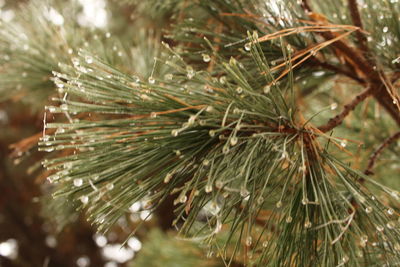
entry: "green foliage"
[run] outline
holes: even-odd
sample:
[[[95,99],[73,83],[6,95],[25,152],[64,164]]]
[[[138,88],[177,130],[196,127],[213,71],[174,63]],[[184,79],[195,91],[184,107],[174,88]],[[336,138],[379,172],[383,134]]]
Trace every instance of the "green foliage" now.
[[[121,45],[126,53],[117,60],[110,59],[108,45],[100,53],[96,45],[77,50],[78,54],[57,64],[51,63],[43,74],[55,69],[53,80],[60,96],[53,98],[56,104],[45,108],[57,118],[45,126],[47,133],[40,142],[41,150],[53,153],[42,163],[52,173],[48,178],[54,185],[59,203],[68,198],[87,212],[89,219],[102,231],[107,231],[137,202],[147,202],[144,208],[153,213],[171,194],[175,199],[176,225],[182,236],[203,242],[229,265],[239,259],[256,266],[355,266],[396,265],[400,263],[399,193],[380,184],[398,175],[398,166],[380,171],[381,180],[365,175],[362,166],[366,164],[373,145],[386,137],[399,127],[391,120],[398,96],[397,78],[399,48],[392,45],[399,40],[399,21],[395,15],[400,8],[397,1],[366,2],[360,7],[365,30],[353,25],[354,15],[343,1],[334,1],[324,4],[314,1],[309,5],[295,1],[260,1],[204,0],[189,3],[177,0],[164,2],[132,2],[136,12],[158,17],[173,13],[176,23],[165,37],[164,49],[159,52],[159,32],[141,31],[133,45]],[[381,93],[390,93],[390,106],[384,106],[392,115],[379,115],[379,97],[352,110],[352,118],[347,117],[345,126],[324,132],[314,125],[324,125],[331,118],[339,104],[345,111],[354,93],[377,83]],[[371,35],[363,48],[364,30]],[[391,150],[398,162],[398,146]],[[66,214],[67,210],[58,205],[61,212]]]

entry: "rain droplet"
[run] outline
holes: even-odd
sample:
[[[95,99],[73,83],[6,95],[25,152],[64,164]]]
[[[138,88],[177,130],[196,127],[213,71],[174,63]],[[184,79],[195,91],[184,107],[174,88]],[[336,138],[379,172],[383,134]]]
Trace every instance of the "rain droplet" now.
[[[252,238],[253,237],[249,236],[247,237],[245,242],[246,246],[251,246],[252,244]]]
[[[249,191],[247,190],[245,186],[242,186],[240,190],[240,195],[245,198],[246,197],[249,195]]]
[[[157,117],[157,113],[155,112],[151,112],[150,117],[152,118],[156,118]]]
[[[264,248],[268,247],[269,242],[268,241],[264,241],[262,244],[262,245]]]
[[[389,229],[393,229],[395,226],[395,222],[391,221],[386,224],[386,225],[388,228]]]
[[[233,136],[230,140],[230,144],[231,146],[235,146],[238,142],[238,138],[235,136]]]
[[[371,213],[373,211],[372,207],[366,207],[365,210],[366,213]]]
[[[343,140],[340,142],[340,146],[344,148],[345,147],[347,146],[347,140]]]
[[[337,103],[333,103],[330,105],[330,109],[333,110],[335,110],[338,106],[338,104]]]
[[[203,60],[203,61],[207,63],[208,62],[210,62],[211,58],[208,54],[202,54]]]
[[[208,159],[204,159],[203,161],[203,165],[206,166],[208,166],[210,163]]]
[[[83,182],[84,181],[80,178],[77,178],[73,180],[73,182],[74,186],[78,187],[82,186]]]
[[[276,206],[277,208],[281,208],[282,206],[282,201],[278,201],[276,204]]]
[[[376,230],[380,232],[382,232],[384,229],[384,227],[379,225],[377,227],[376,225]]]
[[[194,70],[191,66],[187,66],[186,68],[187,74],[188,79],[192,79],[193,78],[195,74]]]
[[[263,88],[263,92],[266,94],[268,94],[270,92],[271,88],[269,85],[267,85]]]
[[[173,176],[171,173],[167,173],[167,174],[164,179],[164,183],[169,183]]]
[[[179,130],[175,129],[174,128],[171,132],[172,136],[177,137],[179,133]]]
[[[389,29],[388,28],[386,25],[382,30],[384,33],[387,33]]]
[[[237,93],[240,94],[243,92],[243,88],[241,87],[237,87],[236,90]]]
[[[108,190],[112,190],[114,188],[114,184],[112,183],[110,183],[106,185],[106,189]]]
[[[205,187],[205,192],[208,193],[212,192],[213,188],[211,184],[207,184]]]
[[[304,224],[304,227],[307,228],[311,228],[312,224],[308,219]]]
[[[90,56],[86,56],[85,59],[86,63],[89,64],[93,63],[93,58]]]
[[[213,137],[215,136],[215,131],[214,130],[210,130],[209,133],[210,136]]]
[[[293,219],[291,216],[288,216],[286,219],[286,223],[291,223]]]
[[[151,84],[155,84],[155,80],[154,77],[150,76],[148,79],[148,82]]]
[[[86,196],[82,196],[81,195],[80,200],[83,204],[87,204],[89,200],[89,197],[85,195]]]
[[[246,51],[250,51],[251,49],[251,43],[246,43],[244,46],[244,47]]]
[[[187,196],[186,195],[182,195],[179,199],[180,204],[181,203],[185,203],[187,200]]]
[[[387,213],[390,215],[393,215],[394,214],[394,210],[392,208],[388,208],[390,209],[387,209]]]

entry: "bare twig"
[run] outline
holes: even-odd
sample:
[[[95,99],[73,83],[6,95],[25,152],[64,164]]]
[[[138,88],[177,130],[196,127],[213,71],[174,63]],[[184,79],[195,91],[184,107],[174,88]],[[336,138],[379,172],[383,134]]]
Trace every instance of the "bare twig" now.
[[[364,100],[370,95],[372,91],[372,87],[369,87],[355,97],[350,103],[345,105],[343,111],[339,114],[329,120],[327,124],[318,127],[319,130],[323,132],[327,132],[331,130],[341,124],[346,116],[353,110],[354,110],[357,105]]]
[[[377,160],[380,155],[386,147],[387,147],[398,139],[400,138],[400,131],[398,132],[386,139],[384,141],[372,154],[370,157],[367,167],[367,168],[364,173],[367,175],[369,175],[373,174],[373,171],[372,171]]]
[[[353,22],[355,26],[360,27],[358,28],[363,29],[363,27],[361,17],[358,9],[357,2],[356,0],[348,0],[349,7],[352,19]],[[356,36],[358,40],[360,49],[366,54],[367,53],[368,53],[367,39],[364,34],[360,31],[356,31]]]

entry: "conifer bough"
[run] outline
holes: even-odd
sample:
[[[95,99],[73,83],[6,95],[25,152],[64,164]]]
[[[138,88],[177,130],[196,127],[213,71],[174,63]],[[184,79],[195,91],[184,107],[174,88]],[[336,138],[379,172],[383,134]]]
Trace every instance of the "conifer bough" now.
[[[49,178],[56,188],[55,197],[74,199],[85,209],[90,219],[103,231],[108,229],[138,201],[146,201],[146,209],[153,213],[172,194],[176,208],[176,225],[183,236],[203,242],[229,265],[239,263],[257,266],[395,266],[400,264],[399,192],[381,184],[376,176],[371,176],[374,165],[385,148],[390,148],[399,137],[398,128],[400,124],[399,99],[399,45],[400,36],[399,3],[393,0],[335,1],[204,1],[183,1],[176,12],[175,24],[168,32],[164,50],[155,60],[151,74],[146,77],[120,70],[89,49],[81,50],[71,61],[60,64],[54,80],[60,96],[53,99],[60,104],[47,107],[48,112],[64,114],[67,120],[47,123],[40,145],[42,150],[53,152],[43,163],[53,173]],[[381,171],[382,176],[399,177],[398,169]],[[380,145],[377,130],[392,136]],[[386,113],[378,118],[376,112],[381,106]],[[378,147],[368,164],[370,149]]]

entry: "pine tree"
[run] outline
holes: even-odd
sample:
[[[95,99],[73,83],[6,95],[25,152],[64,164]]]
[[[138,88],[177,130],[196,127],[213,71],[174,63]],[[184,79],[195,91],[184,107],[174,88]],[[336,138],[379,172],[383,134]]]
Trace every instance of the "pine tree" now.
[[[218,257],[228,266],[395,266],[400,263],[399,188],[400,88],[400,3],[396,0],[336,0],[325,2],[308,0],[199,0],[141,1],[113,1],[114,8],[128,12],[128,17],[110,17],[116,23],[107,31],[82,28],[69,18],[75,4],[55,1],[53,7],[36,0],[26,6],[15,20],[3,24],[0,35],[2,53],[1,92],[5,98],[15,98],[14,88],[21,88],[20,98],[30,100],[46,109],[43,135],[39,139],[39,150],[50,152],[43,161],[54,198],[47,206],[61,223],[66,223],[76,209],[82,210],[100,232],[107,232],[139,202],[149,217],[154,214],[177,228],[180,238],[199,243],[210,258],[210,267]],[[174,208],[173,220],[164,214],[166,206]],[[150,252],[148,260],[159,262]],[[57,23],[58,16],[64,17],[64,23]]]

